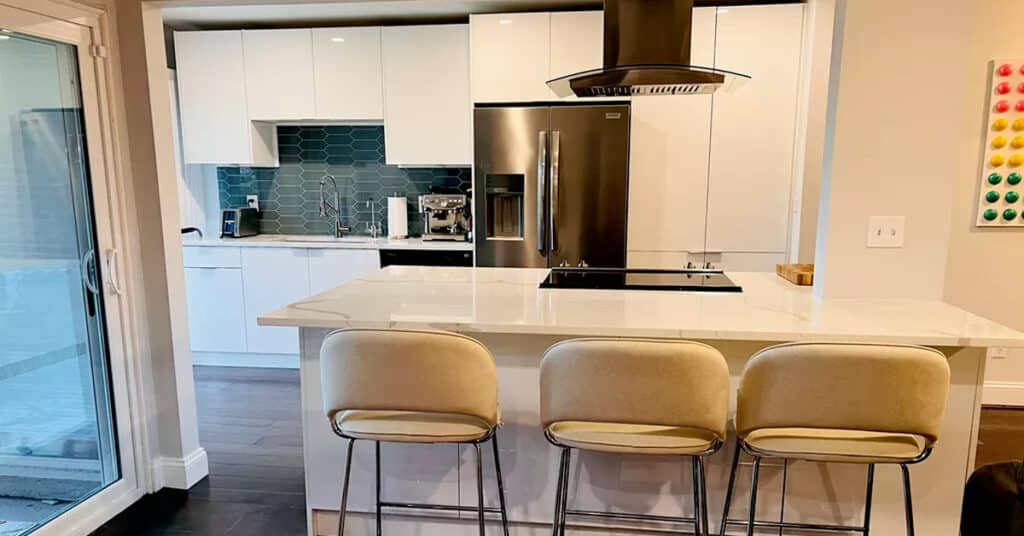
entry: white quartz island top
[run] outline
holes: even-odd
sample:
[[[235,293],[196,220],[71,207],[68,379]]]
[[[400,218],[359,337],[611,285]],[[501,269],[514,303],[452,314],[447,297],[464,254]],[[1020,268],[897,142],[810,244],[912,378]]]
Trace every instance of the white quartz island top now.
[[[815,298],[809,287],[797,287],[771,273],[731,272],[726,274],[744,288],[742,293],[707,293],[658,291],[538,289],[548,269],[412,267],[393,266],[260,317],[259,325],[316,328],[428,328],[464,332],[583,336],[655,337],[763,341],[833,341],[919,344],[933,346],[981,347],[1024,347],[1024,334],[941,301]]]

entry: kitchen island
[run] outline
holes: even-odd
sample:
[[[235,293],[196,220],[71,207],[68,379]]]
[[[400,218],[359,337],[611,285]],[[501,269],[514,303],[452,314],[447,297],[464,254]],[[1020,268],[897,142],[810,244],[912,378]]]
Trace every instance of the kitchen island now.
[[[346,442],[334,436],[323,414],[319,362],[320,343],[331,330],[345,327],[439,329],[465,333],[483,342],[494,354],[498,369],[503,424],[499,438],[513,534],[549,534],[555,487],[556,449],[548,445],[539,426],[539,364],[545,348],[560,340],[580,336],[647,337],[700,340],[719,349],[726,357],[735,386],[747,358],[764,347],[788,341],[830,341],[919,344],[937,348],[950,358],[952,381],[942,436],[931,459],[912,467],[918,535],[956,536],[963,485],[973,466],[987,347],[1024,347],[1024,334],[939,301],[897,300],[818,300],[807,287],[796,287],[770,273],[729,273],[744,290],[739,294],[539,289],[547,269],[390,267],[260,317],[260,325],[300,327],[304,454],[310,534],[334,534]],[[691,512],[689,465],[685,460],[584,453],[573,458],[569,502],[573,508],[671,515]],[[388,501],[476,505],[473,454],[465,447],[449,445],[418,446],[387,444],[382,446],[384,499]],[[796,522],[858,524],[862,518],[866,472],[864,466],[790,463],[786,486],[785,519]],[[357,442],[349,501],[349,534],[373,534],[373,448],[369,442]],[[904,535],[903,502],[897,466],[879,466],[875,480],[871,533],[880,536]],[[386,534],[476,534],[473,513],[462,513],[463,520],[445,519],[446,514],[405,512],[385,517]],[[709,504],[713,527],[720,517],[733,441],[708,461]],[[758,517],[778,520],[782,466],[762,465]],[[611,521],[569,519],[573,534],[631,532]],[[750,470],[742,468],[731,518],[744,518]],[[489,506],[497,503],[492,461],[485,455],[486,494]],[[650,523],[647,529],[690,529]]]

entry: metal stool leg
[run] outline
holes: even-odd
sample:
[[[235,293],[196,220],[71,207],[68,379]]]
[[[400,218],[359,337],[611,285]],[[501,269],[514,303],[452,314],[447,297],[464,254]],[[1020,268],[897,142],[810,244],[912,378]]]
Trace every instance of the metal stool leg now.
[[[867,474],[867,478],[865,502],[865,510],[863,535],[868,536],[869,535],[870,527],[874,478],[875,468],[875,464],[869,464]]]
[[[781,495],[779,519],[779,525],[778,535],[783,536],[786,496],[788,476],[788,459],[783,459],[783,471],[781,487]]]
[[[758,487],[758,483],[761,458],[755,455],[753,460],[751,489],[750,498],[749,515],[747,532],[747,536],[754,536],[755,532],[756,510]]]
[[[558,536],[560,524],[563,487],[565,478],[564,473],[564,462],[567,450],[563,448],[560,453],[558,465],[558,476],[556,488],[555,502],[553,510],[552,527],[552,536]]]
[[[499,449],[496,432],[491,439],[493,450],[495,468],[498,488],[500,509],[502,523],[504,536],[509,536],[509,531],[505,493],[502,472],[500,462]]]
[[[690,458],[691,464],[691,470],[692,490],[693,496],[692,498],[694,514],[694,532],[695,536],[706,536],[703,532],[700,520],[700,513],[701,509],[699,489],[700,485],[700,478],[698,474],[698,466],[697,457],[695,456]]]
[[[485,524],[485,510],[483,488],[483,472],[482,451],[479,443],[474,444],[476,459],[477,492],[478,508],[478,518],[479,532],[480,536],[485,536],[486,531]]]
[[[727,522],[729,517],[731,504],[732,500],[741,452],[741,448],[739,444],[739,438],[737,440],[731,466],[724,504],[724,509],[720,525],[719,536],[725,536],[727,528]]]
[[[349,439],[344,475],[344,481],[342,485],[342,491],[338,525],[337,536],[343,536],[346,516],[348,494],[350,479],[350,473],[353,451],[354,439]]]
[[[699,525],[699,534],[706,536],[710,536],[710,528],[708,516],[707,494],[706,473],[703,457],[697,456],[695,460],[697,468],[698,484],[698,489],[694,491],[699,495],[699,515],[696,515],[697,524]]]
[[[375,441],[375,467],[376,485],[376,532],[377,536],[382,536],[382,517],[381,494],[381,447],[379,441]]]
[[[910,475],[908,466],[905,464],[900,464],[902,472],[905,501],[906,529],[907,536],[914,536],[914,522],[911,485]]]
[[[563,466],[562,470],[564,475],[563,488],[559,513],[559,536],[564,536],[566,531],[567,502],[569,487],[569,483],[571,460],[571,449],[564,450],[564,457],[562,462]]]

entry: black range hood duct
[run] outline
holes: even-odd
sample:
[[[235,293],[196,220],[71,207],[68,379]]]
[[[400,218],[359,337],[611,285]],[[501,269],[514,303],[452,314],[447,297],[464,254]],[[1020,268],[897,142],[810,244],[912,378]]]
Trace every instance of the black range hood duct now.
[[[605,0],[604,17],[604,68],[574,74],[548,81],[549,88],[560,97],[618,97],[660,95],[705,94],[734,89],[750,78],[746,75],[714,68],[690,65],[693,0]]]

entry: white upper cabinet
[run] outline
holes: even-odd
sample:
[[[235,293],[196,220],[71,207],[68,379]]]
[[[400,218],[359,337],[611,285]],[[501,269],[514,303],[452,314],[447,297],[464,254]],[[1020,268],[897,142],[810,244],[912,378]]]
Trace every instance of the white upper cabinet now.
[[[469,29],[467,25],[435,25],[426,26],[386,27],[382,29],[382,48],[384,79],[385,115],[385,146],[387,163],[393,165],[472,165],[471,106],[469,95]]]
[[[384,118],[381,52],[381,29],[377,27],[353,27],[349,28],[318,28],[312,30],[313,69],[315,84],[316,118],[326,120],[368,120],[379,121]]]
[[[731,7],[719,10],[715,64],[718,68],[732,70],[751,75],[752,79],[733,92],[716,95],[714,105],[714,126],[711,138],[710,195],[708,213],[708,249],[712,251],[777,253],[786,251],[797,132],[797,112],[804,12],[804,4]]]
[[[472,88],[473,102],[509,102],[548,101],[557,99],[546,84],[551,72],[551,53],[550,49],[551,17],[549,13],[519,13],[515,14],[470,15],[472,62]]]
[[[600,68],[603,64],[603,11],[584,11],[582,12],[555,12],[550,15],[550,67],[549,80],[583,71]]]
[[[178,32],[174,34],[182,130],[184,161],[189,164],[239,164],[259,166],[277,166],[276,131],[272,125],[250,122],[247,107],[242,31],[204,31],[200,32]]]
[[[640,96],[632,100],[631,119],[629,210],[627,237],[628,262],[631,267],[666,268],[681,268],[688,260],[697,264],[703,261],[708,180],[708,160],[712,115],[712,97],[708,95]],[[713,65],[715,41],[715,8],[694,9],[691,60],[696,65]]]
[[[263,120],[270,121],[311,119],[315,117],[312,37],[310,29],[276,29],[272,30],[246,30],[242,32],[245,63],[245,77],[249,119],[257,121]]]

